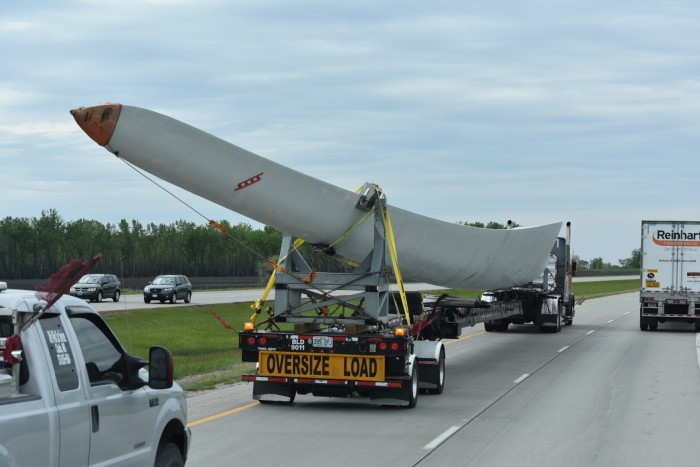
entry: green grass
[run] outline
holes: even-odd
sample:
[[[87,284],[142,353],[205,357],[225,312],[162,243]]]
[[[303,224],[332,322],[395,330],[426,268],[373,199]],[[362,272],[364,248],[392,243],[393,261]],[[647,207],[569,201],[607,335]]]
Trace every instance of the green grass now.
[[[242,329],[243,323],[249,319],[252,313],[249,304],[194,306],[173,308],[138,310],[105,314],[105,319],[128,351],[133,354],[147,358],[149,346],[162,345],[172,352],[175,364],[175,378],[188,390],[204,389],[214,387],[217,383],[240,381],[240,375],[253,369],[254,365],[241,363],[241,353],[238,347],[238,337],[235,332],[225,328],[210,312],[215,312],[236,329]]]
[[[249,321],[252,313],[249,302],[240,304],[192,306],[175,308],[147,309],[107,313],[103,315],[129,353],[147,358],[149,346],[156,345],[167,347],[173,354],[175,365],[175,378],[188,391],[214,388],[217,384],[239,382],[242,374],[254,371],[254,364],[242,362],[236,332],[226,329],[210,312],[216,312],[237,330],[242,330],[244,322]],[[639,279],[573,283],[576,299],[585,299],[639,290]],[[482,294],[479,290],[455,290],[444,291],[454,296],[476,298]]]
[[[629,280],[617,280],[594,282],[574,282],[573,286],[573,290],[577,300],[585,298],[587,299],[610,295],[638,291],[640,288],[640,279],[631,279]]]

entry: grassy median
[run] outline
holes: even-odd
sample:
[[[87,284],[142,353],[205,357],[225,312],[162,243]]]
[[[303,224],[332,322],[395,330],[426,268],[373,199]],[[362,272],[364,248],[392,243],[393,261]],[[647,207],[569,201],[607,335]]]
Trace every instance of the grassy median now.
[[[254,370],[254,364],[241,362],[241,353],[238,347],[238,337],[235,331],[227,329],[211,314],[215,313],[237,330],[242,329],[244,322],[250,319],[252,312],[249,303],[222,305],[203,305],[183,307],[161,307],[154,305],[145,309],[107,313],[103,315],[110,326],[130,353],[147,358],[150,345],[161,345],[167,347],[173,354],[175,362],[175,377],[187,391],[215,388],[219,384],[239,382],[241,374]],[[639,281],[635,279],[574,283],[574,291],[578,300],[639,290]],[[477,297],[482,292],[470,290],[447,290],[452,295],[467,297]]]

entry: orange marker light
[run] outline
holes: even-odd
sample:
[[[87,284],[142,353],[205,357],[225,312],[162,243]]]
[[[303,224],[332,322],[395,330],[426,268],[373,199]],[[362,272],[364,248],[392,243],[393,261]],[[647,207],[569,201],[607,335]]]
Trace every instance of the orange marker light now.
[[[248,331],[252,331],[256,328],[255,327],[253,322],[246,322],[244,325],[244,330]]]

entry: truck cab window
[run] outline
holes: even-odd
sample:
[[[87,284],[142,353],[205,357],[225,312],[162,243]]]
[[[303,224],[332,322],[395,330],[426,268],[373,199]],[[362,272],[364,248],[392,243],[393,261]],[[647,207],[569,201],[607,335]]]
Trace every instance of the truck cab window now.
[[[70,319],[76,333],[86,364],[88,375],[92,385],[113,382],[119,385],[124,378],[122,351],[116,347],[110,338],[88,316],[74,315]]]

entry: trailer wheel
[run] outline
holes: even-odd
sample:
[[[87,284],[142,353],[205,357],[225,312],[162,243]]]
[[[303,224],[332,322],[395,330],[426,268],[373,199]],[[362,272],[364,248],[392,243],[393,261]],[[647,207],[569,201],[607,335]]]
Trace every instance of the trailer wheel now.
[[[417,405],[418,393],[418,383],[419,383],[417,366],[415,364],[411,376],[409,392],[408,404],[405,408],[413,408]]]
[[[640,319],[640,327],[641,331],[647,331],[649,326],[648,325],[647,323],[643,322]]]
[[[438,363],[438,374],[436,383],[437,387],[428,389],[427,392],[431,394],[442,394],[444,390],[445,384],[445,354],[444,349],[441,349],[440,355]]]
[[[653,321],[649,323],[649,329],[652,331],[656,331],[658,327],[658,321]]]
[[[493,332],[495,329],[495,325],[491,323],[488,322],[484,322],[484,328],[486,332]]]

